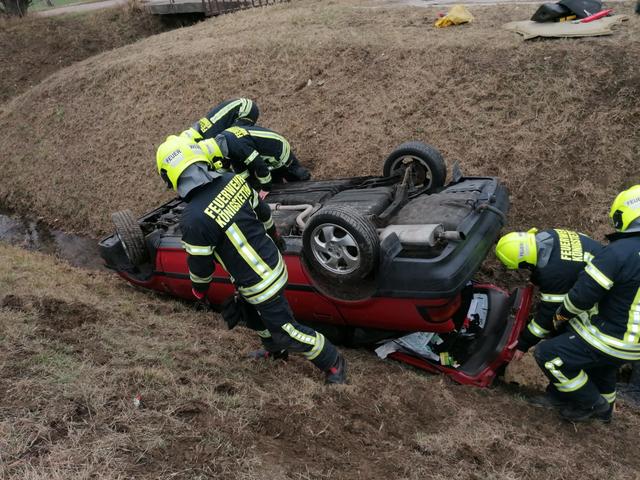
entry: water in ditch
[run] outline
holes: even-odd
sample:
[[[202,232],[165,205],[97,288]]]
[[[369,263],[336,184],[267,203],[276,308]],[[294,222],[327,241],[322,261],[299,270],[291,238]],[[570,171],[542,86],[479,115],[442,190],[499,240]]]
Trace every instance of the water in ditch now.
[[[73,266],[91,269],[104,269],[103,262],[100,257],[96,239],[87,237],[68,234],[62,231],[50,228],[42,222],[15,215],[0,207],[0,242],[6,243],[27,249],[41,252],[55,256],[68,262]]]

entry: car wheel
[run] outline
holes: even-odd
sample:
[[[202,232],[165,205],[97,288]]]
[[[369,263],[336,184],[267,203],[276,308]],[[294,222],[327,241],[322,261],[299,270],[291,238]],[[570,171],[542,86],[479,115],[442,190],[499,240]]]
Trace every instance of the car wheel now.
[[[446,178],[446,162],[438,150],[431,146],[421,142],[407,142],[402,144],[391,153],[384,162],[383,173],[386,177],[404,173],[407,168],[411,168],[411,176],[413,183],[413,187],[410,191],[410,195],[415,195],[421,193],[431,193],[444,185]]]
[[[127,256],[134,266],[139,266],[146,262],[148,258],[148,254],[143,231],[130,210],[125,210],[112,213],[112,220],[115,226],[116,233],[122,244],[125,252]]]
[[[377,264],[379,255],[379,238],[375,227],[372,222],[358,212],[349,207],[343,206],[328,206],[321,209],[311,217],[306,226],[303,235],[303,252],[307,261],[317,272],[326,277],[342,281],[357,280],[362,279],[371,273]]]

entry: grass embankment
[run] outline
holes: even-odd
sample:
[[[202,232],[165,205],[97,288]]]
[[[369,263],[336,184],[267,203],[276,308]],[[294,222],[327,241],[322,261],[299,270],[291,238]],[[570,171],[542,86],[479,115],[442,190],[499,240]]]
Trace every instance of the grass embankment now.
[[[2,68],[0,79],[0,113],[3,107],[1,104],[18,95],[44,80],[53,73],[67,66],[96,54],[132,43],[140,39],[167,29],[158,18],[145,13],[139,9],[131,7],[121,7],[97,12],[46,18],[33,15],[19,19],[0,18],[0,64]],[[30,127],[24,125],[27,134]],[[100,91],[93,94],[100,95]],[[38,109],[37,104],[32,107]]]
[[[439,8],[373,8],[366,2],[304,1],[218,17],[189,28],[172,31],[92,58],[59,71],[8,104],[0,115],[0,150],[11,153],[3,163],[3,174],[13,181],[0,183],[0,196],[11,206],[31,210],[64,227],[94,233],[110,231],[109,212],[127,207],[141,213],[168,198],[154,170],[155,147],[170,133],[185,128],[217,102],[239,94],[257,99],[262,112],[260,123],[286,134],[302,162],[310,165],[316,178],[379,173],[384,156],[404,140],[419,139],[436,145],[450,162],[459,161],[465,173],[500,175],[512,192],[511,228],[568,226],[599,235],[607,230],[605,215],[613,195],[627,185],[639,182],[640,124],[640,22],[635,15],[611,37],[523,42],[518,35],[500,29],[503,22],[530,17],[533,6],[472,7],[477,20],[472,25],[436,30],[431,25]],[[633,3],[614,4],[617,11],[632,14]]]
[[[286,363],[256,362],[243,359],[243,353],[259,345],[247,330],[227,331],[218,318],[178,302],[134,290],[111,276],[78,270],[42,255],[0,245],[0,326],[0,478],[53,480],[139,478],[291,479],[296,478],[347,480],[387,478],[422,479],[462,479],[635,478],[640,467],[636,447],[640,416],[621,407],[614,426],[592,425],[574,427],[558,420],[552,413],[530,407],[520,398],[499,390],[483,390],[453,385],[444,378],[419,374],[394,363],[379,362],[365,351],[347,350],[352,385],[326,388],[318,371],[299,357]],[[143,408],[135,408],[132,401],[137,392],[143,396]]]

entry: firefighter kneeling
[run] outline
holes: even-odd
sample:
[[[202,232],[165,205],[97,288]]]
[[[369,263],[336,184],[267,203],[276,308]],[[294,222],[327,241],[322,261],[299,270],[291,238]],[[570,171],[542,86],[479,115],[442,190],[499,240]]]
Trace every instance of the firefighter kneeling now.
[[[283,293],[288,277],[285,263],[276,244],[280,239],[274,227],[269,208],[239,174],[213,172],[204,151],[195,143],[184,137],[170,136],[158,149],[156,158],[158,171],[169,187],[188,203],[180,219],[183,246],[188,254],[188,264],[194,297],[204,299],[213,278],[216,260],[228,271],[242,299],[243,312],[256,309],[245,324],[258,332],[266,351],[261,356],[284,357],[288,351],[301,353],[325,373],[327,383],[338,384],[346,382],[346,362],[340,353],[322,334],[296,322]],[[227,301],[226,310],[236,316],[239,306]]]
[[[626,362],[640,360],[640,184],[618,194],[614,201],[609,214],[616,232],[607,236],[611,243],[595,254],[565,298],[555,315],[554,324],[559,325],[569,324],[566,332],[552,339],[541,342],[535,352],[535,357],[540,367],[561,394],[565,404],[560,413],[564,419],[577,422],[595,418],[606,422],[611,420],[616,393],[616,375],[619,366]]]

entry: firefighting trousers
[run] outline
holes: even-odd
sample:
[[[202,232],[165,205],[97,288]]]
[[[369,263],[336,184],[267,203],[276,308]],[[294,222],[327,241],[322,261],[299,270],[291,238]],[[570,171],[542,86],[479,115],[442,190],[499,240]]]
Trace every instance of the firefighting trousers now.
[[[249,306],[256,309],[261,324],[250,322],[247,326],[258,333],[266,350],[271,351],[287,350],[291,352],[300,353],[320,369],[326,371],[336,363],[338,352],[334,345],[322,334],[306,326],[296,322],[284,294],[280,293],[271,301],[265,303]]]
[[[617,371],[624,361],[600,352],[592,347],[569,328],[568,331],[551,339],[543,341],[537,346],[534,356],[540,368],[549,379],[553,388],[566,400],[585,408],[589,408],[596,404],[601,395],[611,404],[615,401],[616,391]]]

